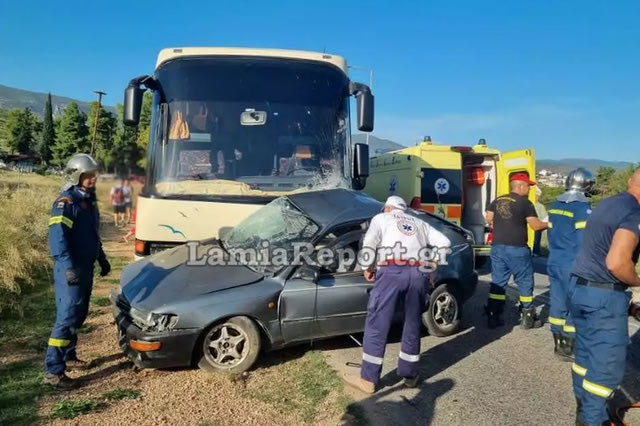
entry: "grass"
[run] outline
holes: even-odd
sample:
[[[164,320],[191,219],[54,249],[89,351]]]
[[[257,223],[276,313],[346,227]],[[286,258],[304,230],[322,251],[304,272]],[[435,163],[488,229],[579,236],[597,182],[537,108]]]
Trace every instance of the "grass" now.
[[[24,315],[18,315],[9,311],[3,312],[0,318],[0,347],[10,342],[16,345],[24,345],[39,339],[44,339],[50,332],[55,320],[55,303],[53,286],[51,285],[44,288],[41,292],[32,294],[22,300],[20,304],[20,310]]]
[[[92,297],[90,302],[98,306],[103,307],[109,306],[111,303],[108,297]]]
[[[305,423],[314,423],[321,412],[328,409],[336,413],[348,412],[361,421],[365,422],[362,411],[358,411],[352,400],[344,394],[343,383],[334,371],[326,364],[321,353],[317,351],[310,351],[300,358],[275,367],[271,367],[261,373],[260,381],[249,380],[246,387],[243,391],[247,396],[267,403],[287,413],[297,412]]]
[[[51,410],[51,415],[53,418],[68,419],[74,418],[79,416],[85,414],[97,411],[103,408],[105,404],[91,400],[69,400],[60,402],[54,405]]]
[[[11,363],[0,366],[0,424],[7,425],[24,425],[34,423],[38,418],[36,407],[38,399],[50,392],[51,388],[42,385],[42,359],[28,359]]]
[[[10,310],[20,312],[20,300],[45,282],[51,282],[52,264],[49,254],[47,239],[48,235],[48,222],[51,206],[58,194],[62,183],[59,178],[25,175],[18,176],[17,172],[0,172],[0,203],[2,210],[0,217],[0,259],[4,260],[0,264],[0,310]]]
[[[113,401],[128,399],[136,399],[141,397],[141,392],[137,390],[131,389],[116,389],[106,393],[102,396],[106,399]]]

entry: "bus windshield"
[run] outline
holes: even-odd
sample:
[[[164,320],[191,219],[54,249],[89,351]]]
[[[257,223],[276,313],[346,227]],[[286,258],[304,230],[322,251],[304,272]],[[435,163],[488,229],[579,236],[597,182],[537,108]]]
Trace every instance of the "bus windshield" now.
[[[226,196],[271,197],[326,186],[347,186],[346,174],[349,170],[346,157],[349,144],[349,101],[348,78],[340,69],[328,64],[301,60],[253,57],[190,57],[170,61],[157,68],[155,76],[161,88],[162,96],[155,96],[153,113],[158,115],[149,148],[151,170],[149,184],[153,192],[161,196],[198,196],[219,198]]]

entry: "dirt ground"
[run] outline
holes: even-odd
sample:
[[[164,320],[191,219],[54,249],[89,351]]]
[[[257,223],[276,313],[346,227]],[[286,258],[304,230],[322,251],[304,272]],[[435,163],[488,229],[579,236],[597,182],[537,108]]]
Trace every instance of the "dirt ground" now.
[[[132,259],[133,242],[125,243],[122,238],[130,227],[116,228],[107,209],[102,207],[102,222],[103,245],[113,267],[111,275],[95,281],[89,317],[85,326],[89,332],[79,335],[78,354],[80,359],[92,362],[93,366],[90,370],[78,372],[68,371],[70,377],[82,379],[83,386],[77,390],[57,392],[42,398],[38,405],[39,415],[47,425],[116,425],[129,424],[152,425],[296,425],[307,423],[333,425],[339,424],[347,406],[353,401],[345,394],[341,383],[322,394],[320,399],[313,399],[314,386],[308,389],[296,381],[297,374],[315,360],[306,348],[281,351],[265,357],[257,369],[250,372],[247,380],[209,374],[197,369],[161,370],[135,370],[131,362],[122,355],[116,341],[115,327],[111,310],[105,300],[111,289],[116,288],[121,268]],[[101,405],[97,411],[81,415],[72,419],[51,419],[52,407],[63,401],[94,401]],[[116,390],[130,390],[139,392],[139,397],[133,399],[109,400],[104,394]],[[322,363],[321,354],[316,354]],[[313,396],[305,399],[304,394]]]

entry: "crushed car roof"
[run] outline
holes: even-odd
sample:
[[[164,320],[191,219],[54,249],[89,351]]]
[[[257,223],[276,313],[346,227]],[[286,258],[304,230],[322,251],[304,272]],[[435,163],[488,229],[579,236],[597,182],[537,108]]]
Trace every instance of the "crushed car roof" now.
[[[363,193],[352,190],[342,189],[329,189],[331,190],[312,191],[296,194],[286,196],[292,203],[306,214],[315,222],[323,228],[339,223],[369,219],[376,214],[380,212],[384,204]]]

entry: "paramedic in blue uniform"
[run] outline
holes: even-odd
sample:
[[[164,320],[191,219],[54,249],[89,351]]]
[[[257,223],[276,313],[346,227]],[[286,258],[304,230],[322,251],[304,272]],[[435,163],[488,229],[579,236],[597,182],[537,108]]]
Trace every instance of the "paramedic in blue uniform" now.
[[[363,241],[362,253],[367,253],[371,256],[362,256],[361,260],[366,280],[375,282],[369,298],[367,317],[365,325],[361,377],[346,378],[349,383],[365,393],[373,393],[379,380],[385,351],[387,337],[397,304],[402,301],[404,305],[404,321],[397,373],[408,387],[415,387],[418,382],[422,315],[428,295],[428,261],[434,259],[426,254],[427,247],[435,247],[441,253],[447,251],[451,243],[445,235],[425,222],[409,214],[406,203],[400,196],[390,196],[386,201],[383,212],[373,217]]]
[[[595,425],[608,424],[607,401],[622,381],[625,368],[628,341],[628,317],[630,298],[629,286],[640,286],[640,279],[635,269],[640,249],[640,169],[628,180],[628,190],[600,202],[589,217],[581,246],[572,268],[570,295],[570,307],[576,330],[575,362],[572,367],[574,391],[577,401],[577,425]]]
[[[571,267],[581,244],[588,217],[591,212],[591,204],[587,197],[595,182],[592,174],[584,168],[579,168],[570,172],[565,183],[565,192],[558,197],[552,204],[548,213],[548,233],[549,253],[547,267],[547,271],[550,283],[550,303],[549,322],[554,341],[554,353],[565,361],[570,361],[573,356],[575,328],[569,313],[567,301],[571,271]]]
[[[541,326],[541,322],[537,317],[533,301],[534,274],[531,251],[528,246],[528,224],[535,231],[547,229],[547,224],[538,218],[534,205],[528,198],[531,187],[536,184],[528,178],[527,173],[514,173],[510,178],[510,193],[496,198],[491,204],[486,214],[486,222],[493,227],[493,241],[490,255],[492,271],[492,280],[485,312],[488,317],[488,327],[493,328],[504,325],[502,315],[506,298],[506,286],[512,274],[520,292],[521,322],[522,328],[527,329]]]
[[[99,217],[95,195],[96,177],[99,167],[95,160],[87,154],[76,154],[68,161],[65,172],[69,181],[53,204],[49,221],[49,243],[51,255],[55,261],[54,270],[54,283],[56,306],[56,320],[48,342],[45,363],[45,383],[63,388],[74,387],[76,383],[64,373],[67,368],[85,369],[87,363],[78,359],[76,353],[77,331],[83,324],[88,313],[89,301],[92,289],[95,262],[99,261],[102,277],[110,272],[110,266],[103,251],[98,231]]]

